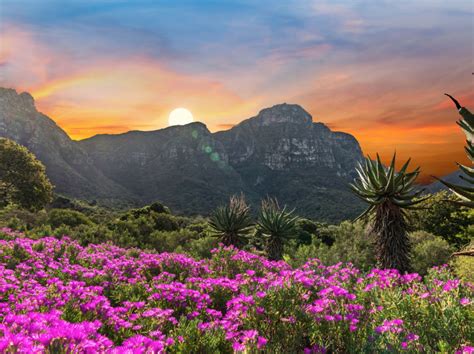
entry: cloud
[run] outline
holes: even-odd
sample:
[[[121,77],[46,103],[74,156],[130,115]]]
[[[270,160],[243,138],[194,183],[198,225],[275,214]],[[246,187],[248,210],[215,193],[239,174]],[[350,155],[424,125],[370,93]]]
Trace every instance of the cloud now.
[[[31,93],[35,99],[39,108],[53,117],[69,133],[76,138],[86,137],[94,133],[107,132],[107,127],[114,126],[113,132],[140,127],[158,128],[166,126],[168,113],[175,107],[184,106],[191,110],[197,120],[203,120],[213,128],[226,116],[238,116],[251,111],[247,108],[254,104],[250,101],[244,101],[222,83],[199,75],[176,72],[165,64],[153,58],[139,56],[123,58],[93,57],[87,63],[77,64],[73,57],[57,54],[53,48],[33,40],[32,35],[23,30],[14,29],[4,33],[7,43],[11,43],[2,57],[8,75],[2,82],[2,86],[11,86]],[[90,127],[97,121],[101,122],[95,132]],[[79,124],[84,125],[83,129],[78,128]]]

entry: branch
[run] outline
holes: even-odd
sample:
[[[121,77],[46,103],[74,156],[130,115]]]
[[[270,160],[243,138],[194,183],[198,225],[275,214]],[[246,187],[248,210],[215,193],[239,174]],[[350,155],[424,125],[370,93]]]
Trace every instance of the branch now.
[[[474,250],[468,250],[464,251],[461,251],[453,253],[452,256],[474,256]]]

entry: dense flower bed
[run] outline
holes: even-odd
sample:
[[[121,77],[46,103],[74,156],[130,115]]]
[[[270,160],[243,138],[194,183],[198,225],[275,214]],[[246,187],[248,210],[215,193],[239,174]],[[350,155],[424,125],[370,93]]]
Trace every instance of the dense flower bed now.
[[[124,249],[106,244],[83,247],[65,237],[60,240],[49,237],[36,240],[26,238],[4,228],[0,235],[0,352],[113,352],[174,352],[179,353],[202,352],[258,352],[262,350],[274,353],[365,352],[472,352],[473,331],[473,286],[454,279],[446,268],[435,269],[423,280],[416,274],[400,275],[396,271],[375,269],[364,275],[350,265],[323,266],[318,260],[312,260],[296,270],[283,262],[271,262],[260,256],[230,248],[215,249],[211,260],[197,261],[181,254],[155,254],[133,249]]]

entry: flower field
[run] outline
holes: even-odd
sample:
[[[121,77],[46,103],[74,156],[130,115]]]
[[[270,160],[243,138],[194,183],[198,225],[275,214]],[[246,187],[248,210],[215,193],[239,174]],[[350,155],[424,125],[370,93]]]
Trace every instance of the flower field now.
[[[215,249],[211,259],[197,261],[184,255],[164,253],[156,254],[134,249],[123,249],[107,244],[82,246],[64,236],[61,240],[50,237],[34,240],[4,228],[0,233],[0,352],[15,353],[127,352],[216,353],[247,352],[291,353],[416,352],[471,353],[474,339],[473,285],[461,282],[453,277],[447,268],[435,268],[423,279],[417,274],[400,275],[397,271],[375,269],[364,275],[348,263],[325,267],[317,260],[311,260],[301,267],[294,269],[284,262],[273,262],[259,256],[230,247]]]

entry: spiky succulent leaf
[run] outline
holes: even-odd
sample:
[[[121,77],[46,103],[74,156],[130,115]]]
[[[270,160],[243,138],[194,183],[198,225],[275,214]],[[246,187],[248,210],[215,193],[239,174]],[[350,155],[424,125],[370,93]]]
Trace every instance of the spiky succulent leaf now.
[[[358,178],[350,186],[353,192],[360,198],[370,205],[368,209],[356,219],[359,219],[366,216],[376,209],[374,207],[388,201],[402,208],[406,208],[417,204],[424,199],[417,199],[422,192],[415,190],[414,183],[420,172],[418,168],[411,172],[407,172],[410,161],[410,159],[406,162],[398,172],[396,172],[396,154],[394,154],[389,167],[385,167],[382,162],[378,154],[375,162],[368,156],[363,163],[359,163],[357,168]]]
[[[226,245],[241,246],[246,240],[252,227],[252,220],[250,214],[250,209],[247,205],[243,196],[232,196],[228,205],[222,206],[216,209],[209,219],[209,224],[212,234],[217,237]]]
[[[456,203],[460,205],[474,208],[474,168],[458,164],[461,170],[466,176],[460,176],[464,181],[468,182],[469,186],[456,185],[442,180],[439,181],[449,188],[454,194],[458,196],[460,200]],[[466,143],[465,150],[469,159],[474,163],[474,115],[467,109],[461,106],[455,98],[448,94],[445,94],[453,100],[462,118],[457,123],[463,130],[466,136]]]
[[[256,224],[257,226],[258,233],[265,238],[265,241],[267,254],[270,259],[277,260],[281,259],[284,242],[288,239],[296,236],[296,227],[299,217],[294,214],[294,210],[288,211],[286,207],[280,208],[276,200],[268,198],[268,199],[262,201],[262,204],[259,216]]]

